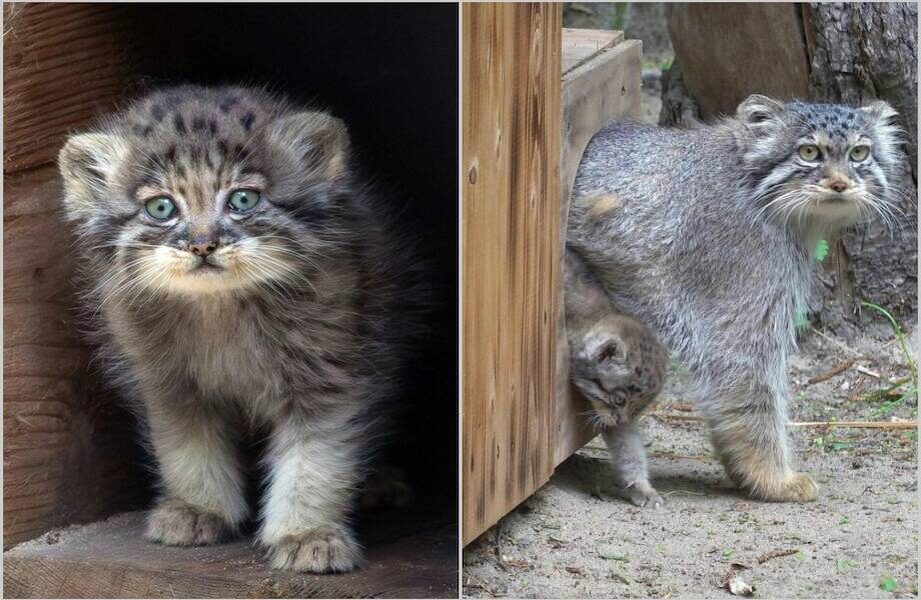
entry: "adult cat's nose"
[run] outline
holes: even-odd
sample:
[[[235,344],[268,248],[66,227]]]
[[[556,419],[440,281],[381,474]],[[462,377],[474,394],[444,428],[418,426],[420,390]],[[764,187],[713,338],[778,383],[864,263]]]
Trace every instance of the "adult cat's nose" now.
[[[208,239],[197,239],[191,241],[188,248],[195,255],[203,257],[207,256],[216,250],[218,244],[216,241]]]
[[[834,191],[839,193],[843,192],[847,190],[849,186],[848,186],[847,182],[840,180],[835,180],[828,185]]]

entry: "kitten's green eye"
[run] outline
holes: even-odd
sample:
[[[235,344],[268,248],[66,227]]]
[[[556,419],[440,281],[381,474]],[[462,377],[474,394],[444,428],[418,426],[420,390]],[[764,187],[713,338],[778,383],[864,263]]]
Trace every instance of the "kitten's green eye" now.
[[[807,144],[799,147],[798,152],[799,156],[804,160],[809,162],[813,162],[819,159],[820,155],[819,147],[811,144]]]
[[[869,155],[870,151],[868,146],[856,146],[851,149],[849,156],[851,160],[855,162],[860,162],[865,160]]]
[[[165,221],[171,218],[175,212],[176,208],[174,202],[168,197],[164,196],[160,196],[147,201],[145,204],[145,210],[149,216],[156,220]]]
[[[247,189],[240,189],[231,192],[228,199],[228,203],[233,210],[240,212],[246,212],[251,210],[260,202],[260,195],[258,191]]]

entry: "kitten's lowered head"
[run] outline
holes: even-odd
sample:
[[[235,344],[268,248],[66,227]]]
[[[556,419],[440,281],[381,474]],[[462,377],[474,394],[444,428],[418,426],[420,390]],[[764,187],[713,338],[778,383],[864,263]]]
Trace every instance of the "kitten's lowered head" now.
[[[893,121],[897,114],[884,100],[859,108],[832,104],[784,103],[761,95],[752,95],[739,105],[734,122],[743,167],[747,174],[746,183],[753,191],[760,212],[788,224],[830,232],[877,215],[890,225],[896,209],[892,199],[895,169],[900,158],[897,150],[899,130]]]
[[[349,164],[349,139],[344,123],[328,114],[297,107],[260,89],[182,86],[152,93],[105,120],[95,130],[71,136],[59,156],[68,219],[76,222],[80,239],[97,271],[90,274],[110,287],[104,294],[134,298],[160,294],[177,294],[191,297],[309,285],[309,275],[337,230],[337,220],[348,218],[337,201],[352,185]]]
[[[606,316],[595,323],[572,348],[571,379],[589,401],[593,409],[589,421],[601,428],[617,427],[633,421],[648,408],[661,390],[665,380],[668,361],[667,352],[648,328],[633,318],[619,314]]]

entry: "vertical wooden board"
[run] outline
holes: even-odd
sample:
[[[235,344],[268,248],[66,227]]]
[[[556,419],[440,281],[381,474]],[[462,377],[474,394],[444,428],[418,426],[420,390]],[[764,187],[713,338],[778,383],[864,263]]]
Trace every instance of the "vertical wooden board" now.
[[[139,489],[136,470],[132,475],[132,421],[110,396],[102,394],[91,374],[88,351],[79,337],[74,310],[75,298],[70,285],[73,274],[71,235],[58,210],[61,194],[56,167],[48,165],[4,177],[4,213],[3,366],[3,443],[4,546],[32,538],[54,527],[103,516]]]
[[[565,240],[571,192],[582,154],[592,137],[610,121],[616,118],[639,118],[641,109],[641,68],[642,46],[639,40],[627,40],[603,51],[574,69],[564,73],[561,93],[561,120],[560,215],[560,238]],[[590,440],[595,434],[582,416],[590,407],[569,380],[570,353],[565,328],[563,297],[561,293],[558,308],[556,398],[554,424],[554,466],[560,463]],[[558,256],[561,269],[564,256],[562,251]]]
[[[561,14],[559,4],[464,4],[463,9],[463,162],[464,192],[462,217],[463,287],[463,543],[468,543],[547,481],[553,469],[552,429],[555,376],[556,313],[559,275],[559,154]]]

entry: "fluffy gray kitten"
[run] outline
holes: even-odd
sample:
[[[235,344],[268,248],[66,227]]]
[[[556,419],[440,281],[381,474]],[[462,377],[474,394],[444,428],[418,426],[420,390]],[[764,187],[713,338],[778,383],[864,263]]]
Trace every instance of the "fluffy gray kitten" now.
[[[593,138],[584,154],[575,183],[567,244],[569,251],[579,254],[600,281],[616,310],[633,315],[649,326],[689,371],[694,384],[692,394],[709,427],[715,449],[732,480],[758,498],[777,501],[811,501],[818,491],[812,478],[793,469],[787,439],[787,357],[795,348],[795,316],[806,309],[817,240],[875,214],[889,221],[895,212],[890,189],[898,159],[894,109],[880,100],[864,108],[795,102],[785,104],[756,94],[741,103],[735,116],[696,130],[665,129],[631,122],[613,122]]]
[[[657,507],[665,503],[649,481],[645,448],[639,428],[639,417],[651,408],[664,383],[668,364],[667,352],[648,328],[637,320],[614,310],[601,285],[578,256],[570,252],[565,258],[565,312],[567,332],[571,353],[571,379],[592,405],[590,420],[600,432],[610,451],[616,482],[635,505]]]
[[[308,572],[345,572],[360,565],[363,556],[348,523],[350,508],[394,394],[406,338],[416,325],[406,307],[414,294],[413,259],[351,167],[349,136],[343,122],[325,113],[307,110],[260,90],[232,87],[211,88],[184,86],[155,92],[107,119],[90,132],[72,136],[59,155],[67,215],[77,228],[91,329],[110,376],[139,407],[159,469],[163,493],[149,518],[147,538],[168,545],[214,544],[235,533],[249,514],[236,444],[244,428],[268,428],[270,438],[264,459],[269,473],[258,536],[275,567]]]

